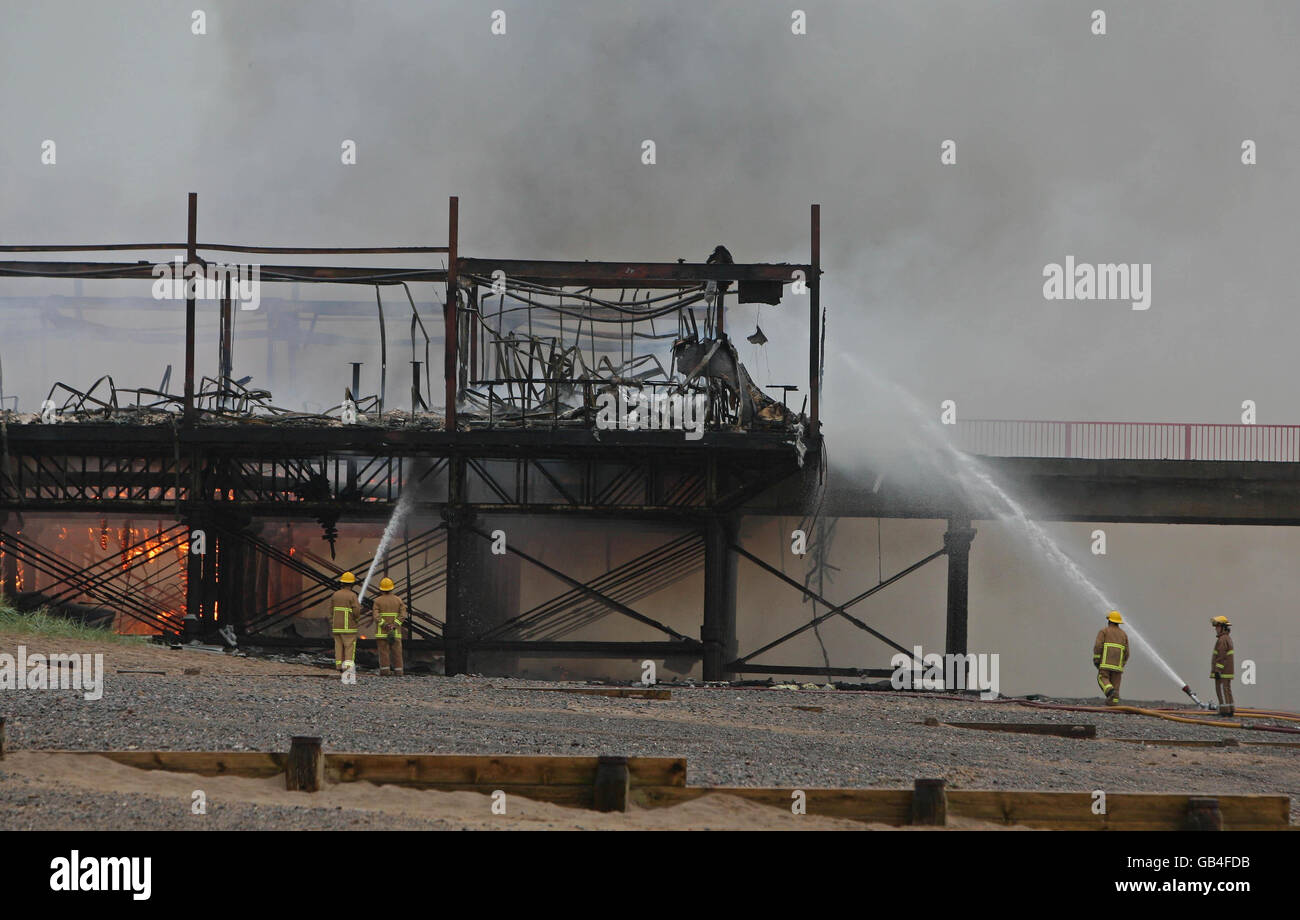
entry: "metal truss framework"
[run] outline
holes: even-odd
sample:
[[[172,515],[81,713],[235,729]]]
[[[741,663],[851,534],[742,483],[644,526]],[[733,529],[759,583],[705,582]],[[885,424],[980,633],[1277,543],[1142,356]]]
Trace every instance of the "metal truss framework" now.
[[[317,520],[329,535],[340,521],[383,521],[405,489],[414,492],[418,510],[443,522],[399,541],[385,562],[411,610],[407,631],[413,647],[443,651],[450,674],[471,670],[474,656],[486,654],[704,661],[707,679],[722,679],[734,647],[734,566],[723,561],[725,546],[709,537],[750,498],[801,472],[799,453],[786,434],[709,432],[693,443],[677,432],[435,432],[332,427],[284,430],[248,424],[197,427],[81,424],[14,426],[0,433],[0,513],[147,513],[178,520],[178,540],[198,528],[206,534],[206,553],[187,557],[185,624],[154,609],[136,612],[165,631],[204,634],[228,625],[246,642],[269,645],[316,645],[324,640],[286,635],[286,627],[325,600],[339,571],[368,569],[369,559],[339,563],[290,555],[257,534],[257,521]],[[580,580],[540,560],[527,546],[508,545],[508,553],[562,583],[563,592],[534,608],[485,626],[470,622],[469,612],[491,578],[471,561],[491,537],[477,522],[483,515],[570,516],[614,520],[677,521],[683,534],[593,579]],[[635,601],[702,567],[705,571],[704,629],[696,639],[634,609]],[[93,574],[45,557],[6,532],[5,544],[22,563],[36,565],[57,588],[90,586]],[[571,634],[610,612],[647,627],[663,637],[652,641],[582,641]],[[106,604],[132,605],[111,587],[116,571],[86,593]],[[278,567],[300,579],[301,588],[273,598],[270,591]],[[427,554],[438,561],[402,575],[409,560]],[[446,596],[443,617],[427,602],[439,590]]]
[[[174,509],[178,517],[200,506],[212,512],[313,518],[326,514],[361,519],[387,518],[403,489],[416,489],[421,505],[437,510],[454,505],[485,513],[544,514],[566,512],[605,515],[686,516],[730,511],[800,468],[789,436],[758,433],[710,433],[697,442],[684,441],[679,432],[605,433],[598,439],[587,432],[501,432],[461,433],[328,429],[275,429],[247,424],[188,430],[165,426],[80,425],[20,426],[4,431],[0,467],[0,510],[85,511]]]
[[[465,258],[459,251],[458,199],[450,199],[446,247],[293,248],[199,243],[196,195],[190,195],[186,242],[72,246],[0,246],[0,252],[74,252],[153,249],[183,252],[186,271],[207,266],[199,252],[445,255],[446,268],[380,268],[309,265],[260,265],[263,282],[397,285],[419,281],[444,285],[444,417],[438,427],[316,423],[208,414],[195,378],[196,298],[187,297],[184,381],[183,410],[159,424],[108,422],[114,400],[80,393],[80,412],[105,411],[105,422],[12,425],[0,412],[0,514],[146,512],[178,520],[176,540],[204,530],[207,552],[187,555],[185,628],[202,632],[221,624],[271,645],[278,630],[324,598],[339,567],[324,558],[304,561],[259,536],[256,522],[316,519],[329,540],[339,522],[387,519],[403,490],[414,490],[419,510],[440,516],[443,523],[402,540],[386,561],[410,607],[411,642],[444,650],[448,674],[465,672],[475,652],[702,660],[705,679],[722,679],[735,661],[736,522],[746,503],[784,480],[817,471],[820,454],[821,332],[820,206],[811,208],[811,258],[807,264],[562,262]],[[520,284],[587,290],[711,288],[724,293],[730,284],[803,285],[808,301],[808,415],[793,426],[736,430],[715,424],[697,440],[684,440],[681,431],[614,431],[549,427],[492,428],[456,421],[464,378],[478,370],[464,367],[466,315],[480,309],[480,281],[500,273]],[[517,545],[507,547],[512,556],[562,582],[564,590],[544,603],[483,627],[470,614],[490,580],[481,562],[486,534],[479,518],[500,514],[678,522],[682,534],[592,579],[578,580]],[[0,519],[6,556],[40,568],[59,591],[77,591],[130,610],[142,603],[115,587],[116,573],[73,565],[36,546]],[[697,640],[637,611],[633,605],[663,583],[704,569],[703,624]],[[151,262],[0,261],[0,277],[154,279]],[[662,641],[584,642],[569,637],[575,630],[611,612],[663,635]],[[225,408],[230,384],[229,293],[224,296],[218,401]],[[290,572],[303,586],[270,600],[271,572]],[[182,629],[175,616],[145,607],[134,611],[172,633]],[[442,620],[420,604],[438,590],[447,598]],[[441,562],[410,572],[412,558],[434,551]],[[721,335],[726,319],[718,296],[715,329]]]

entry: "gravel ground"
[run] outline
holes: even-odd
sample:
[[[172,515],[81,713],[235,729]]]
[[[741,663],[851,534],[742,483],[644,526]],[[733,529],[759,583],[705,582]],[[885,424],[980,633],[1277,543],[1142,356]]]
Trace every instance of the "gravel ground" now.
[[[685,756],[690,784],[792,787],[910,787],[916,777],[943,777],[956,788],[1137,791],[1219,794],[1270,793],[1292,795],[1292,823],[1300,821],[1300,748],[1243,745],[1235,748],[1168,747],[1119,742],[1113,739],[1237,739],[1242,742],[1300,741],[1300,736],[1198,727],[1133,714],[1065,712],[905,693],[673,686],[670,702],[540,692],[556,684],[502,678],[419,676],[384,678],[363,670],[353,686],[318,668],[161,647],[131,648],[128,665],[114,662],[120,651],[107,646],[104,699],[86,702],[76,691],[10,692],[0,696],[11,750],[287,750],[292,734],[321,735],[327,751]],[[923,725],[928,716],[944,721],[1085,722],[1097,724],[1098,740],[1081,740]],[[5,784],[0,799],[13,805],[15,795],[35,797],[25,808],[41,808],[46,798],[38,791]],[[247,817],[235,809],[214,817],[214,826],[238,826]],[[166,674],[117,674],[116,667],[147,668],[147,659]],[[50,641],[23,638],[31,651],[63,651]],[[292,828],[296,819],[291,810],[266,814]],[[0,635],[0,650],[13,652],[14,637]]]

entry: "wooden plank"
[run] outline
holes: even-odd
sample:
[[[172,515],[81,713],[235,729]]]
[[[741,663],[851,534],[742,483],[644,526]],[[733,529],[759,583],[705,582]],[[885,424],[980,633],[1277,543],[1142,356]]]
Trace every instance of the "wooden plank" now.
[[[648,688],[526,688],[540,692],[551,692],[624,698],[660,700],[671,700],[671,691],[666,689]]]
[[[479,785],[592,785],[596,778],[598,758],[545,755],[505,755],[491,756],[469,755],[325,753],[326,778],[336,782],[366,781],[420,786],[442,784]],[[686,774],[685,758],[628,757],[628,766],[631,785],[684,786]]]
[[[326,779],[337,782],[365,780],[447,791],[469,791],[486,794],[500,788],[510,794],[572,807],[592,808],[598,758],[533,755],[324,754]],[[1087,792],[1057,792],[947,789],[948,816],[1047,829],[1178,829],[1185,828],[1191,794],[1108,793],[1106,815],[1092,814],[1093,796]],[[628,801],[647,808],[667,807],[712,794],[729,795],[772,807],[790,809],[793,788],[717,787],[685,786],[686,764],[683,758],[631,757],[627,758],[630,786]],[[42,753],[105,757],[128,766],[209,775],[263,777],[283,774],[288,755],[269,752],[122,751],[46,751]],[[911,822],[913,790],[805,788],[806,813],[902,826]],[[1290,797],[1286,795],[1217,795],[1224,830],[1283,829],[1290,827]]]
[[[323,755],[326,780],[333,782],[365,781],[427,787],[534,786],[591,786],[595,782],[599,758],[552,755],[469,755],[328,753]],[[288,754],[275,752],[130,751],[44,751],[49,753],[103,756],[128,766],[212,775],[229,775],[253,777],[274,776],[284,771]],[[685,786],[686,775],[685,758],[649,757],[628,757],[627,762],[631,786]]]
[[[105,757],[122,764],[142,769],[154,769],[210,776],[227,775],[256,778],[274,776],[283,772],[287,754],[273,752],[130,751],[51,751],[50,753],[69,753]]]
[[[1078,723],[1062,723],[1040,722],[1021,723],[1013,722],[955,722],[947,721],[939,724],[968,729],[1058,736],[1072,738],[1096,738],[1096,724]]]
[[[982,821],[1055,829],[1181,829],[1185,827],[1189,796],[1184,794],[1112,793],[1106,796],[1106,815],[1092,814],[1093,798],[1091,793],[1015,791],[949,790],[949,814]],[[1225,829],[1264,829],[1284,827],[1289,824],[1290,798],[1283,795],[1241,795],[1237,796],[1218,796]]]
[[[1001,824],[1014,824],[1043,829],[1184,829],[1191,796],[1180,794],[1113,793],[1107,796],[1107,815],[1093,815],[1091,793],[964,790],[947,789],[948,816]],[[912,790],[824,789],[807,788],[806,792],[807,814],[902,826],[911,823]],[[668,807],[711,794],[724,794],[788,810],[793,789],[733,787],[642,787],[631,791],[630,800],[642,808]],[[1217,796],[1225,830],[1284,829],[1289,826],[1290,798],[1283,795]]]

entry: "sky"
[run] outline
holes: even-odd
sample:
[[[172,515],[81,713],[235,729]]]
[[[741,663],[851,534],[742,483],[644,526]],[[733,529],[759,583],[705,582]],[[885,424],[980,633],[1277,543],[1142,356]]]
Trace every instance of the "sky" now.
[[[448,195],[460,196],[460,245],[467,256],[612,260],[701,260],[720,242],[740,261],[807,261],[809,204],[822,204],[828,354],[823,412],[832,462],[849,468],[881,448],[909,418],[896,392],[875,390],[858,367],[896,382],[927,410],[954,399],[960,417],[1237,422],[1245,398],[1257,402],[1259,423],[1300,423],[1292,354],[1300,329],[1290,268],[1300,247],[1300,7],[1292,2],[886,2],[801,2],[807,34],[792,33],[791,3],[747,2],[311,2],[120,2],[10,5],[0,43],[0,241],[18,244],[183,239],[186,192],[197,191],[202,239],[274,245],[444,245]],[[123,386],[155,386],[166,363],[180,363],[179,315],[140,314],[122,322],[88,309],[94,329],[67,320],[36,331],[28,296],[73,294],[71,283],[0,280],[0,350],[6,390],[31,409],[59,377],[81,386],[107,371]],[[740,350],[762,383],[806,383],[807,308],[800,297],[778,306],[736,308],[731,329],[761,324],[771,343]],[[1150,309],[1118,301],[1046,301],[1042,270],[1065,259],[1150,265]],[[294,407],[337,403],[340,368],[362,344],[302,356],[293,375],[243,367]],[[1144,593],[1147,572],[1175,563],[1132,555],[1127,569],[1109,574],[1118,595]],[[1218,560],[1242,537],[1222,528],[1195,529],[1190,550]],[[88,282],[86,296],[148,297],[146,282]],[[368,292],[329,290],[320,297],[355,297],[369,311]],[[356,141],[356,165],[341,163],[342,141]],[[206,13],[206,35],[192,34],[195,4]],[[56,141],[56,164],[41,163],[43,141]],[[1105,35],[1094,34],[1093,9],[1107,12]],[[1243,141],[1254,141],[1257,163],[1242,164]],[[641,162],[645,139],[656,142],[656,163]],[[941,163],[943,142],[955,141],[956,163]],[[491,32],[496,9],[506,13],[504,36]],[[431,311],[435,292],[428,285],[415,296]],[[1278,613],[1275,632],[1295,629]],[[389,386],[404,392],[398,367]]]

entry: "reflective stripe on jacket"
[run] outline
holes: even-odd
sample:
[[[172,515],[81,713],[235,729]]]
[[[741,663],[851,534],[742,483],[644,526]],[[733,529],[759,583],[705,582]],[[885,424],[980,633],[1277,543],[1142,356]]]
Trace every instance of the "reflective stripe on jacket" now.
[[[1128,639],[1124,630],[1115,624],[1109,624],[1098,633],[1094,646],[1093,659],[1095,667],[1105,670],[1123,671],[1129,657]]]
[[[384,592],[375,598],[373,604],[373,611],[376,621],[376,638],[387,638],[390,630],[397,639],[401,637],[400,628],[406,613],[406,607],[401,598],[392,592]]]
[[[332,632],[340,634],[350,634],[358,632],[359,606],[357,595],[349,588],[341,588],[332,594],[330,600]]]

